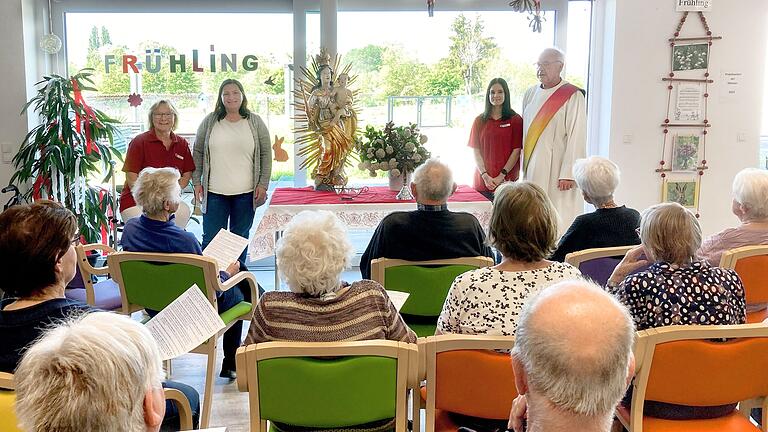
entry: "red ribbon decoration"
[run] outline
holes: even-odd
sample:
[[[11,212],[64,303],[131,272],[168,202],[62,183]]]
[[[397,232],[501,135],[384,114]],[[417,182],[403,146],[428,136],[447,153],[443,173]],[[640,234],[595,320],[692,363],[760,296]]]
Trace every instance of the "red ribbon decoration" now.
[[[109,222],[109,226],[105,225],[106,224],[101,224],[100,229],[101,238],[104,245],[109,245],[108,231],[107,233],[108,227],[111,231],[114,222]],[[104,188],[99,188],[99,204],[103,201],[104,196],[108,193]],[[113,217],[111,206],[106,209],[106,215],[109,220],[112,220],[112,215]]]
[[[96,146],[91,133],[91,123],[98,120],[97,119],[91,107],[85,102],[78,84],[75,78],[72,78],[71,81],[74,93],[75,105],[79,105],[85,113],[84,117],[75,109],[76,126],[78,133],[82,133],[82,126],[85,130],[86,142],[86,154],[90,154],[93,149],[96,153],[100,152]]]

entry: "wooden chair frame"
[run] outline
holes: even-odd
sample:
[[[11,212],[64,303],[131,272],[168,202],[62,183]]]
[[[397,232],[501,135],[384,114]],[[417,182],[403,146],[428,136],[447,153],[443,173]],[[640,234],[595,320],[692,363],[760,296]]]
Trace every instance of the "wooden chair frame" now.
[[[0,389],[7,390],[15,390],[14,375],[10,373],[4,372],[0,372]]]
[[[735,269],[738,260],[754,256],[764,255],[768,255],[768,245],[755,245],[753,246],[746,246],[729,250],[723,253],[719,266],[720,267],[728,269]]]
[[[625,255],[630,250],[638,246],[639,245],[631,245],[627,246],[623,246],[600,248],[592,248],[570,253],[566,255],[565,262],[573,266],[578,269],[583,262],[600,258],[604,258]]]
[[[763,337],[768,338],[768,326],[761,324],[747,324],[743,325],[703,326],[690,325],[680,326],[671,326],[649,329],[638,332],[634,351],[636,362],[636,373],[633,381],[635,385],[631,405],[629,425],[621,416],[617,416],[625,428],[631,432],[642,432],[644,404],[651,368],[656,346],[665,343],[675,341]],[[768,398],[763,398],[761,402],[763,411],[762,420],[762,431],[768,431]],[[749,411],[741,410],[742,414],[749,418]],[[753,399],[749,405],[755,405]]]
[[[286,357],[327,357],[350,356],[377,356],[397,359],[397,388],[395,432],[407,432],[407,391],[412,385],[416,376],[418,349],[416,345],[403,342],[380,340],[369,340],[354,342],[267,342],[240,347],[237,352],[236,360],[237,374],[237,387],[240,392],[249,392],[250,430],[254,432],[268,432],[267,420],[261,418],[260,411],[258,384],[259,386],[257,363],[263,360]]]
[[[90,276],[105,276],[110,273],[109,266],[95,267],[90,264],[87,257],[87,252],[96,251],[100,251],[104,253],[111,254],[116,253],[116,250],[109,246],[97,243],[93,243],[84,245],[78,243],[75,247],[79,269],[83,280],[86,293],[86,303],[92,306],[96,306],[94,283]],[[115,312],[122,313],[122,310],[116,310]]]
[[[217,306],[216,291],[225,291],[231,288],[241,281],[248,280],[251,292],[252,308],[246,313],[240,316],[216,334],[190,352],[207,355],[207,363],[205,385],[200,425],[201,428],[208,428],[210,419],[213,395],[213,387],[217,340],[236,320],[250,320],[255,306],[258,300],[258,291],[256,277],[248,271],[239,272],[225,282],[220,281],[217,263],[214,259],[200,255],[127,252],[117,252],[108,256],[108,266],[113,278],[120,288],[122,303],[122,313],[129,314],[135,311],[142,310],[143,306],[129,303],[126,293],[120,264],[127,261],[144,261],[151,262],[185,264],[203,268],[206,290],[206,296],[216,310]]]
[[[383,258],[377,258],[371,261],[371,279],[386,287],[385,282],[385,273],[387,268],[399,266],[433,266],[462,265],[475,266],[479,268],[491,266],[495,263],[492,258],[483,256],[478,256],[474,257],[467,257],[448,259],[444,259],[421,261],[410,261],[397,259]]]
[[[418,366],[418,383],[426,379],[427,396],[423,406],[421,406],[420,390],[416,387],[413,394],[414,401],[413,406],[413,414],[414,432],[418,432],[420,425],[420,408],[425,408],[426,421],[425,426],[427,432],[434,432],[435,428],[436,412],[436,366],[437,354],[448,351],[463,350],[511,350],[514,346],[515,336],[464,335],[456,334],[445,334],[418,339],[418,346],[419,359]]]

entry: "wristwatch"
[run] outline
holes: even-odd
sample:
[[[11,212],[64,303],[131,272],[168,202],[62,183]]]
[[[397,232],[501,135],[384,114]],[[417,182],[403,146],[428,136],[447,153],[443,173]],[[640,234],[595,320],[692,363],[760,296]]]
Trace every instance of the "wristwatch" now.
[[[504,168],[503,167],[500,171],[502,174],[506,176],[508,173],[508,171]]]

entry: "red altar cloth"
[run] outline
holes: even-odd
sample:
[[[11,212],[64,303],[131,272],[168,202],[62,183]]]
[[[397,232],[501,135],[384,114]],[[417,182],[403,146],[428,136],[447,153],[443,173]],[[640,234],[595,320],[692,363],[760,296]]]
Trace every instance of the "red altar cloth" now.
[[[407,201],[399,200],[395,198],[398,192],[389,190],[388,186],[371,186],[365,191],[356,196],[351,192],[338,195],[334,192],[324,192],[314,191],[313,187],[297,188],[275,188],[269,206],[284,205],[311,205],[334,204],[373,204],[414,202],[413,200]],[[463,185],[458,187],[457,191],[449,198],[448,202],[475,202],[488,201],[485,197],[469,186]],[[354,197],[350,200],[341,199],[342,196]]]

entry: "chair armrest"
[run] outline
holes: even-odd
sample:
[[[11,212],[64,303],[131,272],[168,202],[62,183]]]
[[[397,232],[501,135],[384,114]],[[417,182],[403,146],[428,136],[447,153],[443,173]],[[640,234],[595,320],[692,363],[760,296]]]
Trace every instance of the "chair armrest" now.
[[[91,274],[98,275],[105,275],[109,274],[109,270],[108,266],[99,267],[95,267],[90,264],[87,260],[80,260],[80,264],[85,268],[86,272]],[[116,250],[109,246],[97,243],[82,245],[83,252],[87,252],[99,250],[99,251],[107,253],[116,253]]]
[[[251,303],[254,304],[258,301],[258,286],[256,278],[250,271],[241,271],[236,274],[224,282],[220,282],[217,290],[222,292],[230,289],[238,283],[243,280],[247,280],[251,291]]]
[[[247,380],[248,376],[247,367],[247,363],[246,346],[242,346],[237,349],[236,356],[236,369],[237,373],[236,382],[238,391],[243,392],[248,392],[248,385]]]
[[[193,425],[192,412],[190,403],[186,396],[178,389],[164,388],[165,398],[172,401],[176,406],[179,412],[180,430],[193,430]]]
[[[15,388],[14,379],[14,375],[10,373],[4,372],[0,372],[0,389],[9,390],[14,390]]]

